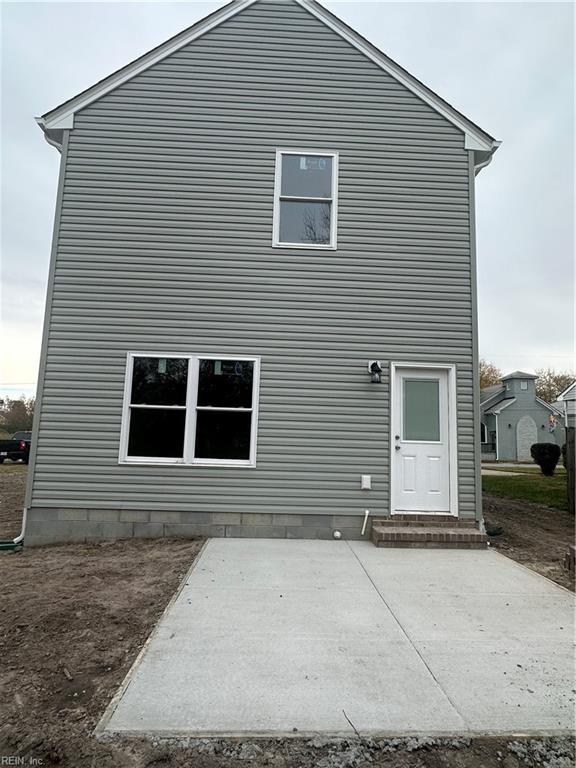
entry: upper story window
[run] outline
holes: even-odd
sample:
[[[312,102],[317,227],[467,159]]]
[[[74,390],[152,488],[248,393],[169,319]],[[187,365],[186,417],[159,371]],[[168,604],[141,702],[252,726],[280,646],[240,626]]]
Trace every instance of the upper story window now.
[[[273,246],[278,247],[335,249],[337,241],[337,201],[338,157],[337,153],[288,150],[278,150],[276,158],[273,234]]]
[[[255,466],[259,378],[259,358],[232,358],[209,356],[167,356],[151,354],[129,354],[126,379],[120,453],[121,463],[159,463],[249,466]]]
[[[521,380],[520,386],[521,390],[527,390],[528,388],[528,382],[525,380]]]

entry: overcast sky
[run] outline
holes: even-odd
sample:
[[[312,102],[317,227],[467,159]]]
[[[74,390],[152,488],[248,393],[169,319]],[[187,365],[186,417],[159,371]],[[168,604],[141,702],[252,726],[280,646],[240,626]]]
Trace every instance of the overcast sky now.
[[[548,367],[574,370],[574,233],[573,229],[574,183],[574,9],[570,3],[436,3],[336,2],[323,0],[323,4],[479,125],[503,143],[490,166],[477,179],[478,270],[481,356],[496,363],[504,372]],[[1,209],[2,313],[0,391],[32,393],[36,382],[60,154],[46,143],[33,118],[49,110],[221,6],[223,2],[108,2],[30,3],[2,2],[2,113],[1,117],[2,205]]]

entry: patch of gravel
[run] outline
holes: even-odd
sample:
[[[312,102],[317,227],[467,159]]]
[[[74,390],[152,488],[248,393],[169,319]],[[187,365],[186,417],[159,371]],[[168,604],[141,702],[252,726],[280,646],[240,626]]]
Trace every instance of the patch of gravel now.
[[[223,761],[231,761],[275,768],[283,768],[294,765],[303,768],[365,768],[365,766],[400,765],[394,758],[421,752],[426,766],[425,755],[435,753],[439,756],[472,748],[481,753],[484,751],[503,768],[573,768],[575,757],[574,739],[567,737],[554,737],[539,739],[509,741],[502,739],[496,741],[487,737],[483,739],[418,737],[390,738],[333,738],[317,736],[311,739],[294,738],[271,740],[241,741],[213,738],[155,738],[151,740],[152,747],[173,754],[182,751],[191,757],[195,755],[216,758],[218,766]],[[497,752],[495,746],[501,746]]]
[[[508,751],[514,755],[527,766],[545,766],[545,768],[573,768],[575,761],[574,741],[570,739],[554,738],[553,739],[522,741],[514,741],[508,744]]]

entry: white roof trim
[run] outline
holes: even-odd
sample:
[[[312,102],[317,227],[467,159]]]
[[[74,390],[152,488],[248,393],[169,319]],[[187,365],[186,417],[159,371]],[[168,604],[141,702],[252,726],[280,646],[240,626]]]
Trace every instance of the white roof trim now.
[[[258,0],[235,0],[194,25],[189,29],[188,34],[184,31],[155,48],[83,92],[43,116],[41,126],[46,130],[59,129],[70,125],[63,126],[61,122],[73,119],[74,113],[111,91],[138,74],[152,66],[251,5]]]
[[[497,397],[499,397],[506,391],[504,385],[502,385],[499,391],[496,392],[489,397],[482,401],[481,401],[480,405],[482,409],[492,400]]]
[[[310,0],[294,0],[322,21],[403,85],[432,107],[450,122],[463,131],[466,137],[466,149],[493,151],[499,146],[500,142],[495,141],[454,109],[449,106],[443,99],[434,93],[405,70],[365,40],[357,33],[331,14],[318,3]]]
[[[574,381],[562,392],[557,396],[557,401],[563,401],[563,398],[569,393],[576,387],[576,381]]]
[[[496,406],[494,407],[492,412],[496,415],[498,415],[505,409],[509,406],[516,402],[516,398],[512,398],[510,399],[506,399],[503,403],[502,405],[496,404]]]
[[[563,415],[562,411],[561,411],[553,406],[542,399],[538,397],[536,397],[536,401],[550,410],[554,413],[558,415]]]
[[[187,31],[182,32],[65,103],[44,115],[38,122],[44,131],[72,128],[75,113],[132,78],[251,5],[258,0],[236,0],[195,24]],[[386,56],[350,28],[313,0],[294,0],[347,41],[462,131],[465,135],[465,149],[493,153],[499,144],[401,67]]]

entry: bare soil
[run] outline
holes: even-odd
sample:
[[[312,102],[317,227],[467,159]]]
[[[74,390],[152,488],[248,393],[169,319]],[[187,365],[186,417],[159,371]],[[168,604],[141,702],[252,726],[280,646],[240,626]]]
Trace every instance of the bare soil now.
[[[575,519],[567,511],[543,506],[539,504],[490,496],[484,494],[484,517],[488,532],[498,528],[502,528],[502,534],[490,536],[490,544],[500,552],[565,587],[575,591],[574,571],[568,571],[564,566],[564,560],[569,544],[574,543],[575,529]]]
[[[149,741],[142,739],[95,739],[93,730],[177,587],[201,548],[202,541],[164,539],[57,545],[0,554],[0,763],[78,768],[235,768],[243,766],[282,768],[480,768],[573,768],[575,743],[569,738],[534,739],[458,738],[348,739],[298,738],[250,741],[211,739]],[[487,517],[506,529],[493,545],[542,572],[559,577],[558,564],[570,530],[569,521],[557,510],[549,510],[542,534],[542,513],[501,499],[487,499]],[[26,468],[9,470],[0,468],[3,489],[9,490],[2,498],[3,517],[18,533]]]
[[[27,465],[6,460],[0,467],[0,539],[12,539],[19,535],[21,529],[22,513],[26,486],[27,470]]]
[[[0,552],[0,582],[2,589],[0,614],[0,756],[21,755],[43,759],[42,765],[87,766],[120,766],[137,765],[110,745],[101,745],[89,735],[201,547],[202,540],[163,540],[117,541],[88,544],[73,544],[27,549],[21,552]]]

